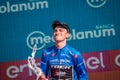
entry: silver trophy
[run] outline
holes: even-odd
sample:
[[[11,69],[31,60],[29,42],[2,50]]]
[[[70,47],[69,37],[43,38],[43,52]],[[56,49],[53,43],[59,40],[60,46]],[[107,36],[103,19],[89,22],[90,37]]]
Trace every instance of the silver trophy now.
[[[34,58],[36,53],[37,47],[36,43],[33,48],[33,50],[31,56],[28,56],[28,66],[31,70],[32,68],[32,70],[36,75],[37,76],[36,80],[38,80],[42,73],[42,70],[38,67],[37,66],[35,62],[35,59]],[[46,78],[46,80],[47,80],[47,79]]]

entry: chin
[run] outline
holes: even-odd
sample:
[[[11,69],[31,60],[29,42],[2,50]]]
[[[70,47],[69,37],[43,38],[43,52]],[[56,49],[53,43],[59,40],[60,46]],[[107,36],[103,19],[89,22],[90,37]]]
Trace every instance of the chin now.
[[[56,39],[54,40],[57,42],[61,41],[62,40]]]
[[[60,42],[62,40],[58,39],[55,39],[55,42]]]

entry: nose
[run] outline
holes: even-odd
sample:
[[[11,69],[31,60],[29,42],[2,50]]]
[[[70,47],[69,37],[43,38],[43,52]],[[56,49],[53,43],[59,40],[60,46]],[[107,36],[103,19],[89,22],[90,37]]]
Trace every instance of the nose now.
[[[54,36],[56,36],[60,34],[60,31],[59,30],[55,30],[54,32]]]

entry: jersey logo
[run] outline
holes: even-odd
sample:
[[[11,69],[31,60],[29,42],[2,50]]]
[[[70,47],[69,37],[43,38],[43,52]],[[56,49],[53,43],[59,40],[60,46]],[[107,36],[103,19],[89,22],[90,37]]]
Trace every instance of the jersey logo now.
[[[78,55],[76,54],[75,53],[74,58],[78,58]]]
[[[55,55],[55,53],[52,53],[52,57],[56,56]]]
[[[51,66],[50,67],[50,71],[52,80],[73,80],[72,77],[73,79],[72,73],[73,69],[72,71],[72,66],[61,66],[57,65],[53,65]]]

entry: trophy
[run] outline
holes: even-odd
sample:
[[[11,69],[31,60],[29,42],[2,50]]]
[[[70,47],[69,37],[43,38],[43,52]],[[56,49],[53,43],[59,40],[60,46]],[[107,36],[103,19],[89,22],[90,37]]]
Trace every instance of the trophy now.
[[[40,79],[39,78],[42,74],[43,73],[41,69],[38,67],[37,66],[35,62],[35,59],[34,58],[36,53],[37,47],[36,43],[33,48],[31,56],[28,56],[28,67],[35,73],[37,77],[36,80]],[[48,80],[46,78],[43,80]]]

